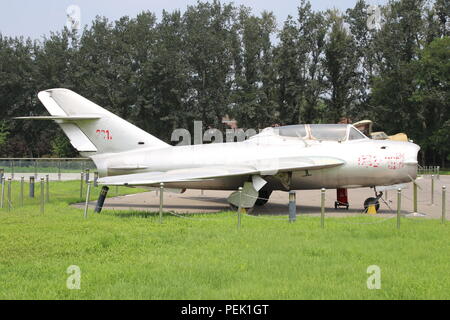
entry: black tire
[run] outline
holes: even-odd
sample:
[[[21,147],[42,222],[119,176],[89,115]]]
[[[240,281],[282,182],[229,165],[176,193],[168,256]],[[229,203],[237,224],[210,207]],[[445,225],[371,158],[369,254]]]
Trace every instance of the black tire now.
[[[260,190],[258,194],[258,198],[255,203],[255,206],[262,206],[266,204],[267,203],[272,192],[272,190]]]
[[[380,204],[378,198],[370,197],[372,198],[367,198],[364,202],[364,209],[367,210],[370,205],[374,204],[377,212],[379,210]]]

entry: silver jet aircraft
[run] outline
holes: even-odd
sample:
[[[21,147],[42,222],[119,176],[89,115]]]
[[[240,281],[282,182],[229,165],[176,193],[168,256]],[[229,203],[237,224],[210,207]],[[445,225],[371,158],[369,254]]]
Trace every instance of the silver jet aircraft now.
[[[379,206],[376,186],[388,186],[408,182],[415,179],[417,174],[417,155],[420,147],[410,142],[379,140],[371,140],[350,124],[310,124],[268,128],[242,142],[205,144],[182,146],[171,146],[83,97],[67,89],[52,89],[38,93],[39,98],[51,116],[35,117],[20,117],[20,119],[55,120],[70,139],[71,144],[84,156],[93,159],[100,176],[99,183],[105,185],[157,187],[162,183],[168,188],[184,189],[225,190],[233,191],[227,200],[233,208],[241,203],[243,208],[251,208],[256,205],[264,205],[274,190],[284,191],[329,188],[343,190],[350,188],[374,187],[375,197],[366,199],[365,206],[375,204]],[[236,189],[243,187],[240,201]]]

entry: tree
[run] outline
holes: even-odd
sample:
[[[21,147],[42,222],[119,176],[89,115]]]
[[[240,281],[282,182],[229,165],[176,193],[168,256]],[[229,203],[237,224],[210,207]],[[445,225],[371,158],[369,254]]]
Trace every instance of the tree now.
[[[432,159],[430,159],[434,164],[438,164],[436,159],[441,158],[441,164],[444,168],[446,160],[450,160],[450,144],[448,143],[450,135],[450,116],[449,112],[450,108],[450,37],[437,38],[422,50],[418,61],[414,63],[416,72],[415,73],[414,82],[416,90],[410,99],[419,106],[420,110],[418,114],[424,129],[419,132],[414,134],[413,138],[420,144],[426,153],[432,151]]]
[[[278,75],[280,116],[281,122],[285,124],[300,123],[307,123],[319,120],[319,111],[321,103],[321,96],[325,91],[324,72],[322,62],[325,46],[326,22],[322,12],[312,12],[311,5],[308,1],[303,0],[298,8],[298,17],[296,21],[291,17],[286,20],[284,26],[279,35],[280,39],[280,44],[276,50],[276,66]]]
[[[189,6],[183,16],[183,22],[185,29],[185,41],[184,50],[189,66],[190,104],[193,118],[203,121],[204,128],[209,126],[222,129],[222,118],[229,110],[231,89],[233,84],[232,66],[234,57],[232,48],[235,38],[233,25],[236,15],[236,8],[231,4],[222,5],[219,1],[215,0],[211,3],[199,1],[196,6]]]
[[[390,3],[383,11],[385,21],[380,31],[376,35],[374,41],[377,49],[378,61],[377,65],[378,73],[373,79],[372,94],[373,104],[376,111],[374,118],[376,125],[383,126],[384,131],[389,133],[404,132],[414,135],[424,129],[423,124],[419,119],[417,105],[412,102],[410,98],[414,91],[414,84],[413,79],[415,71],[410,63],[418,59],[418,53],[421,47],[424,36],[422,14],[425,1],[407,0],[396,1]]]
[[[339,121],[341,117],[348,117],[351,104],[355,102],[355,86],[357,79],[357,56],[355,53],[355,45],[353,39],[344,26],[343,17],[336,11],[329,11],[328,16],[331,26],[331,30],[328,35],[328,39],[325,46],[325,57],[324,64],[328,87],[328,92],[329,98],[327,99],[328,105],[329,120],[335,123]]]
[[[136,104],[139,117],[138,123],[144,130],[159,132],[160,136],[168,140],[171,134],[171,130],[178,128],[188,128],[193,121],[192,108],[189,93],[189,65],[184,50],[186,46],[185,39],[185,27],[183,23],[181,13],[177,11],[170,13],[163,11],[161,22],[156,27],[156,39],[147,62],[143,62],[141,73],[138,78],[139,100]]]
[[[9,133],[8,128],[5,121],[2,121],[0,125],[0,149],[6,143]]]
[[[51,142],[51,146],[52,156],[59,157],[57,158],[73,157],[76,155],[76,151],[74,149],[71,145],[69,141],[66,137],[62,132],[59,132],[56,136]]]
[[[363,0],[358,0],[354,7],[346,10],[345,21],[349,25],[349,30],[353,38],[355,53],[357,57],[357,68],[354,91],[355,93],[355,105],[349,110],[349,114],[352,119],[372,119],[376,111],[372,104],[371,88],[373,84],[373,79],[377,71],[377,50],[374,43],[374,38],[378,32],[377,28],[368,28],[369,17],[375,13],[369,11],[370,6]],[[375,21],[379,23],[382,21]]]
[[[276,24],[273,14],[265,12],[259,17],[251,15],[248,8],[241,8],[239,16],[239,32],[242,43],[240,45],[242,49],[240,53],[239,60],[235,63],[240,66],[235,68],[234,78],[235,78],[232,115],[237,119],[241,126],[246,127],[261,128],[269,126],[277,122],[277,107],[275,99],[276,90],[275,85],[275,76],[273,70],[273,50],[270,38],[275,30]]]

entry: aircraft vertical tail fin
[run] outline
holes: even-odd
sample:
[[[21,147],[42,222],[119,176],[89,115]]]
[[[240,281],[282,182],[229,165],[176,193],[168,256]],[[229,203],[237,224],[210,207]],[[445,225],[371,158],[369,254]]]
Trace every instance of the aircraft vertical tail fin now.
[[[169,147],[170,145],[162,141],[110,112],[85,98],[70,90],[66,89],[52,89],[39,92],[38,97],[48,111],[52,115],[49,117],[21,117],[23,118],[46,119],[55,120],[60,126],[70,140],[71,144],[80,152],[93,152],[97,154],[108,153],[113,153],[150,147],[159,148]]]

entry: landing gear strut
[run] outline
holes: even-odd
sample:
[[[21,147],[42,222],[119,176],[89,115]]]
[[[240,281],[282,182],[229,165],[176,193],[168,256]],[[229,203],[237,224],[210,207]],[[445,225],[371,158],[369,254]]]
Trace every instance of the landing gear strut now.
[[[337,191],[337,201],[335,201],[335,207],[336,211],[339,207],[345,207],[347,211],[349,208],[348,196],[347,189],[343,188],[338,188]]]
[[[375,205],[376,212],[377,210],[378,212],[380,205],[379,200],[383,195],[383,193],[381,192],[377,192],[375,187],[374,186],[375,197],[371,197],[366,199],[364,202],[364,209],[367,211],[370,205]]]

